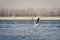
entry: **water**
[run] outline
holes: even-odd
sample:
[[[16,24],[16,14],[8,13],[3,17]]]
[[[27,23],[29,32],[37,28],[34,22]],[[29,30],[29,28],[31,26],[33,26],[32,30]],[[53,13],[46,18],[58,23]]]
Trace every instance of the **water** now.
[[[35,30],[33,26],[34,22],[33,20],[0,20],[0,40],[60,40],[60,21],[58,20],[53,21],[55,20],[50,21],[52,20],[42,20],[38,23],[40,24],[38,26]]]

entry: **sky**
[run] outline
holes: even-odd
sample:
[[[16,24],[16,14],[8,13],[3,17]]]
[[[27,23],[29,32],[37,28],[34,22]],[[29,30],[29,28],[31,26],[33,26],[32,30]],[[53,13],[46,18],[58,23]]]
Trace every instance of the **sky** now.
[[[0,0],[0,8],[25,8],[29,7],[34,8],[60,8],[60,0]]]

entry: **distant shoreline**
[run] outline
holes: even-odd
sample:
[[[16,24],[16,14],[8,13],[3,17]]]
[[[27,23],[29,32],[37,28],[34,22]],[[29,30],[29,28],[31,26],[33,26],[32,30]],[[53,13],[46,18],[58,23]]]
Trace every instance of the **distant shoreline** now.
[[[38,17],[0,17],[0,20],[33,20],[33,19],[36,20]],[[40,17],[40,20],[60,20],[60,17]],[[32,18],[34,18],[32,19]]]

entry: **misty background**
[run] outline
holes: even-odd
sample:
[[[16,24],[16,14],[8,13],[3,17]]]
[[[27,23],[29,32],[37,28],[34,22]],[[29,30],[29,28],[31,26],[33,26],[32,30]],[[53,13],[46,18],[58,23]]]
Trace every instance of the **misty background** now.
[[[19,9],[10,9],[4,8],[6,9],[0,9],[0,17],[12,17],[10,16],[19,17],[24,17],[29,16],[30,17],[35,16],[33,17],[40,16],[46,17],[44,16],[49,17],[59,17],[60,15],[60,8],[43,8],[35,9],[31,8]]]
[[[60,16],[60,0],[0,0],[0,17],[4,16],[2,17],[9,16],[7,17],[16,16],[48,16],[46,17],[51,16],[49,17],[53,16],[55,17],[56,16]]]

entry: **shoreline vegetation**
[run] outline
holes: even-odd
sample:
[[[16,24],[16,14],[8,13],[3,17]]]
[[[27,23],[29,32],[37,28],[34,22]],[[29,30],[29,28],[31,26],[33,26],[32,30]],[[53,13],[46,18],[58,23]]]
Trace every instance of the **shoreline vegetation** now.
[[[32,17],[30,16],[35,16],[33,17],[38,16],[47,17],[45,16],[50,17],[56,17],[56,16],[60,17],[60,8],[38,8],[34,9],[34,8],[27,7],[27,8],[20,9],[12,8],[13,9],[5,8],[1,8],[0,11],[0,17],[13,17],[13,16],[17,17],[21,17],[22,16],[23,17],[28,16]]]
[[[26,8],[21,9],[11,8],[13,9],[5,8],[1,8],[0,11],[0,20],[37,20],[38,16],[40,19],[41,20],[60,20],[60,8],[38,8],[36,9],[28,7]]]
[[[0,17],[0,20],[34,20],[32,19],[36,20],[38,17]],[[40,20],[60,20],[60,17],[40,17],[39,16]]]

